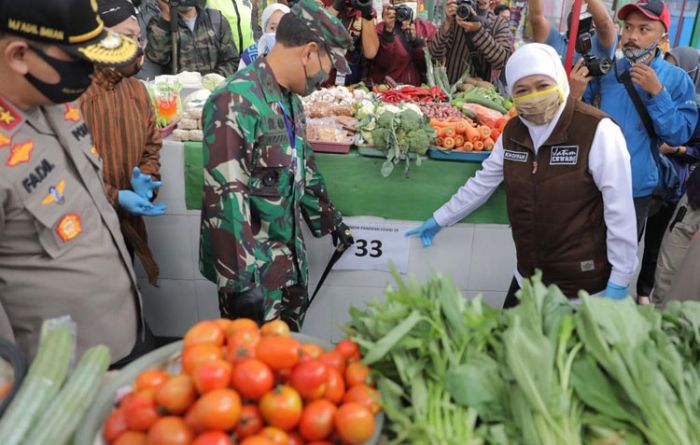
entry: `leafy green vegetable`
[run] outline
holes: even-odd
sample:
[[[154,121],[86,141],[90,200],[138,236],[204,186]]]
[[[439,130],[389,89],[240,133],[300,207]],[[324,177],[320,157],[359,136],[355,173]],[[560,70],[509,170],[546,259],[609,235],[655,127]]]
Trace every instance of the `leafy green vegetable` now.
[[[522,283],[518,307],[502,311],[486,307],[479,297],[467,301],[449,281],[437,275],[422,285],[412,278],[406,283],[396,276],[397,289],[388,288],[385,301],[371,303],[363,310],[352,308],[348,334],[359,343],[377,378],[392,444],[569,445],[683,445],[700,444],[700,306],[695,302],[671,302],[663,313],[651,307],[639,307],[630,300],[616,301],[581,294],[581,305],[572,305],[555,286],[546,287],[538,274]]]

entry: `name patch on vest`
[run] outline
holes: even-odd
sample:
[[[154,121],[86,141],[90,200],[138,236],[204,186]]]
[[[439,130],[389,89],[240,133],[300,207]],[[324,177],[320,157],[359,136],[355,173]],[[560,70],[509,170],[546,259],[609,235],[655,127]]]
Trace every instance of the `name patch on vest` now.
[[[580,263],[580,267],[582,272],[587,272],[594,271],[595,269],[595,262],[592,260],[586,260],[588,261],[583,261]]]
[[[520,162],[524,163],[527,162],[529,154],[528,152],[523,152],[507,150],[504,150],[504,159],[509,161]]]
[[[86,124],[84,123],[83,123],[77,127],[73,130],[72,129],[72,134],[78,142],[79,141],[88,135],[88,129]]]
[[[578,156],[579,146],[575,145],[569,146],[553,146],[550,153],[550,165],[576,165],[578,160]]]

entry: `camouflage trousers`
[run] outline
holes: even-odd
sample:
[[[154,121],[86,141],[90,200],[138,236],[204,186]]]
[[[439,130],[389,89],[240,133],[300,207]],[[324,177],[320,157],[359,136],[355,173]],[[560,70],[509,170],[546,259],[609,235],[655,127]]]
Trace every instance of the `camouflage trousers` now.
[[[256,301],[241,301],[249,294],[230,293],[219,291],[219,308],[222,317],[231,319],[240,318],[252,318],[260,324],[277,319],[281,319],[287,323],[292,331],[300,333],[305,315],[303,309],[308,300],[308,291],[306,286],[294,285],[286,288],[269,290],[262,288],[262,298]]]

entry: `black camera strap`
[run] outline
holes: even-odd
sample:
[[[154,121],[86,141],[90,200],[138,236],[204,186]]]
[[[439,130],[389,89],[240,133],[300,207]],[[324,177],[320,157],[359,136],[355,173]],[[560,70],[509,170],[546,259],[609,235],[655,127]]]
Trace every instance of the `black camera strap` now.
[[[655,144],[652,142],[657,138],[651,118],[638,93],[634,87],[630,76],[629,71],[625,71],[618,79],[622,82],[638,113],[642,122],[652,141],[651,147],[652,154],[658,165],[659,159],[659,151],[654,149]]]

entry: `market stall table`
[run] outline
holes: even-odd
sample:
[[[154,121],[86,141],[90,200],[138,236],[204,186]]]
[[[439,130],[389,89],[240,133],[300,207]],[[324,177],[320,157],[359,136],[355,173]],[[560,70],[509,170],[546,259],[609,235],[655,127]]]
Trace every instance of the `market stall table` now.
[[[409,177],[405,177],[401,168],[397,168],[389,178],[383,178],[379,173],[383,159],[364,157],[353,150],[347,155],[316,153],[317,166],[325,178],[329,194],[334,204],[344,216],[363,216],[370,215],[396,220],[412,220],[421,221],[429,217],[436,209],[449,200],[453,193],[481,168],[480,163],[466,163],[446,162],[424,159],[420,166],[412,166]],[[192,210],[201,210],[202,172],[202,144],[197,142],[185,142],[185,194],[187,209]],[[484,224],[508,224],[504,191],[500,187],[485,204],[462,221],[463,223]]]

